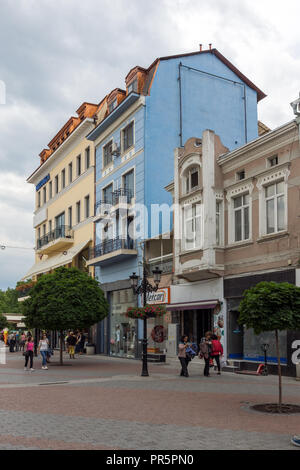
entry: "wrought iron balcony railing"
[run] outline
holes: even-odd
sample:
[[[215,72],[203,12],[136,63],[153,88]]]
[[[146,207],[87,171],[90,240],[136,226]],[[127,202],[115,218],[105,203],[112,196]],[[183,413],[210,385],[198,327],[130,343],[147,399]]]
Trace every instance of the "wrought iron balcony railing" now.
[[[95,204],[95,216],[101,209],[105,212],[108,212],[110,207],[110,206],[114,206],[120,203],[121,202],[128,204],[130,204],[131,200],[133,196],[133,192],[131,190],[123,188],[120,188],[120,189],[113,191],[110,195],[99,201]]]
[[[68,226],[62,225],[49,232],[42,237],[37,240],[37,249],[39,249],[51,242],[52,242],[60,238],[68,238],[72,239],[74,235],[74,233],[72,229]]]
[[[133,250],[135,249],[135,245],[134,241],[130,238],[126,239],[123,239],[119,237],[116,237],[118,238],[106,240],[99,244],[94,247],[90,248],[89,253],[89,258],[90,260],[121,249],[126,249]]]

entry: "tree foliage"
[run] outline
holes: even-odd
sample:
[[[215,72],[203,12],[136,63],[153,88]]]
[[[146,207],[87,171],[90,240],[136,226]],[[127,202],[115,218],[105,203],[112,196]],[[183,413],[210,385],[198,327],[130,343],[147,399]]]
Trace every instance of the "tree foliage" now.
[[[14,289],[9,288],[5,291],[1,291],[0,289],[0,313],[19,313],[20,311],[20,306],[18,301],[19,293]]]
[[[7,327],[8,325],[8,323],[6,317],[0,313],[0,330],[1,330]]]
[[[300,328],[300,288],[286,282],[280,283],[264,281],[245,291],[243,299],[240,304],[239,310],[240,314],[239,319],[239,323],[244,325],[248,328],[253,328],[256,335],[266,331],[287,330],[295,330]]]
[[[25,322],[28,327],[49,330],[59,330],[80,329],[87,328],[100,321],[108,315],[108,304],[101,289],[96,280],[92,278],[86,273],[74,268],[66,268],[62,267],[57,269],[52,273],[46,274],[40,277],[36,284],[32,287],[29,298],[22,302],[22,308],[25,318]]]

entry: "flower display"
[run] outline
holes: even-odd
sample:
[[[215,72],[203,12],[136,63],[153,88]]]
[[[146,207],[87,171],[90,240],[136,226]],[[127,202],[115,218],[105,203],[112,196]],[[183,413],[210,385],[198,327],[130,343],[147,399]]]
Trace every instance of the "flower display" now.
[[[164,306],[158,305],[147,305],[144,307],[129,307],[127,310],[126,316],[130,318],[142,319],[154,317],[162,317],[165,313],[166,315],[166,310]]]

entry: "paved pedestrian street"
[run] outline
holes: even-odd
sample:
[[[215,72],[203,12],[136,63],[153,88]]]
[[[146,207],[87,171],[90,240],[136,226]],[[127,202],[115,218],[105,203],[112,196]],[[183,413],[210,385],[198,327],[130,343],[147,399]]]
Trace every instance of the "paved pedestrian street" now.
[[[23,356],[19,353],[8,354],[6,365],[0,365],[0,449],[40,449],[167,450],[243,449],[296,450],[290,443],[291,434],[300,434],[300,415],[278,416],[259,413],[249,409],[250,405],[258,403],[277,402],[277,376],[261,377],[224,373],[219,377],[213,370],[211,378],[204,378],[202,365],[197,358],[191,365],[189,378],[179,377],[179,362],[173,361],[166,365],[149,364],[150,377],[140,377],[141,365],[139,361],[98,356],[83,356],[71,361],[66,357],[65,366],[51,365],[48,370],[42,370],[39,358],[34,361],[35,372],[24,371]],[[300,383],[292,378],[284,378],[284,403],[300,404]],[[59,361],[57,352],[52,361]]]

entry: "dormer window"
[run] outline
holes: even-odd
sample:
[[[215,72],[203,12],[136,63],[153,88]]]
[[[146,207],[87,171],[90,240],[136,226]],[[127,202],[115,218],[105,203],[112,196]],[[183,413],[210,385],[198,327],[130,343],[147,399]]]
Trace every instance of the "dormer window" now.
[[[117,106],[117,98],[115,98],[109,105],[109,112],[112,112]]]
[[[198,188],[199,186],[199,171],[197,167],[192,167],[194,168],[189,169],[186,175],[185,180],[185,192],[188,193]]]
[[[128,94],[130,94],[132,92],[137,92],[138,90],[138,82],[136,78],[135,80],[134,80],[129,84],[127,88],[128,90]]]

